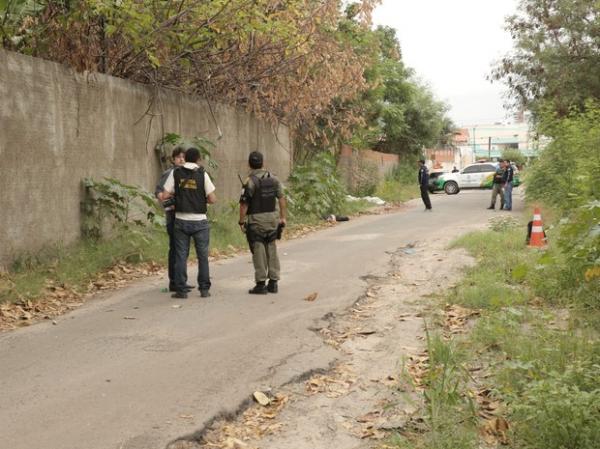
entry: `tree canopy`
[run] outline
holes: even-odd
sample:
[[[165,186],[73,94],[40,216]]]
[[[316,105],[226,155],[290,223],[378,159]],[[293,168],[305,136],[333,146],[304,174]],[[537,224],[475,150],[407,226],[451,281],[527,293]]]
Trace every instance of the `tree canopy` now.
[[[346,142],[393,152],[415,152],[435,141],[450,124],[445,117],[446,107],[435,99],[429,89],[416,81],[412,71],[404,66],[395,32],[389,28],[371,29],[371,12],[380,0],[356,0],[350,3],[340,0],[182,0],[166,1],[114,0],[0,0],[0,38],[5,48],[63,63],[81,71],[96,71],[156,86],[204,96],[211,100],[241,107],[264,118],[281,121],[288,124],[302,144],[322,148]]]
[[[542,104],[551,104],[553,109],[562,115],[567,115],[572,108],[583,110],[587,99],[600,100],[600,16],[600,2],[596,0],[521,0],[519,13],[509,18],[507,22],[507,30],[511,33],[514,43],[514,50],[495,67],[491,78],[498,80],[502,80],[508,85],[512,97],[519,106],[529,109],[537,114]]]

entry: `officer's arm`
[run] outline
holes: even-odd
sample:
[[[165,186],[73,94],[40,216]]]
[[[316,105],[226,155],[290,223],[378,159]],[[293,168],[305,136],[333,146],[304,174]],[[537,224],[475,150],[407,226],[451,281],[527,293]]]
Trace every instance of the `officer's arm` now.
[[[287,204],[286,200],[284,196],[282,196],[278,198],[279,204],[279,209],[280,223],[286,224]]]
[[[207,195],[207,203],[209,204],[213,204],[217,201],[215,193],[214,192]]]
[[[168,175],[162,186],[162,191],[158,192],[157,196],[160,201],[164,201],[174,196],[175,187],[174,178],[174,173],[172,169]]]
[[[239,224],[240,226],[244,226],[248,209],[248,204],[246,203],[240,202],[239,220]]]

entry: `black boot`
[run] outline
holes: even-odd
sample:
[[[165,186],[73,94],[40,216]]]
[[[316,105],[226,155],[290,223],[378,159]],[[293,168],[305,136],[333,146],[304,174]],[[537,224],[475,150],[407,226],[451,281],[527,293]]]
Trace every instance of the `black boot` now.
[[[275,280],[269,280],[267,287],[268,292],[271,293],[278,293],[278,282]]]
[[[268,293],[267,286],[266,286],[264,281],[262,282],[257,282],[254,288],[253,288],[249,290],[249,294],[262,294],[266,295]]]
[[[494,207],[496,206],[492,205],[486,209],[490,210],[494,210],[496,208]]]

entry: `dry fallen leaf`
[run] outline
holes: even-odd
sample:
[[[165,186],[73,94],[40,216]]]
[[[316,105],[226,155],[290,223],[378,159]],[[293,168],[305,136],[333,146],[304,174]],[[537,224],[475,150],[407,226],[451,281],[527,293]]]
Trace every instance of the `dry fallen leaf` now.
[[[305,301],[312,302],[316,300],[318,296],[318,292],[313,292],[304,298]]]
[[[271,402],[269,398],[262,392],[258,391],[255,391],[253,395],[254,399],[261,405],[264,406],[268,406]]]

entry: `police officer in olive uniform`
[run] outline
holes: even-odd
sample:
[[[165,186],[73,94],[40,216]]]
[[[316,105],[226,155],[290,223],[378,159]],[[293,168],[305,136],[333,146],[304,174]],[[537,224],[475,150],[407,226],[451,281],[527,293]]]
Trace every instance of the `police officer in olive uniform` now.
[[[488,209],[493,211],[495,208],[497,196],[501,197],[500,198],[500,210],[504,209],[504,195],[503,190],[504,166],[504,161],[499,159],[499,165],[496,170],[493,176],[493,188],[492,192],[491,203]]]
[[[263,155],[257,151],[250,153],[248,162],[251,170],[249,176],[244,184],[240,202],[239,226],[246,234],[249,245],[252,252],[256,286],[249,290],[249,294],[258,294],[277,293],[280,274],[280,265],[277,253],[276,242],[279,231],[286,225],[286,202],[283,192],[283,188],[279,180],[268,171],[263,168]]]

